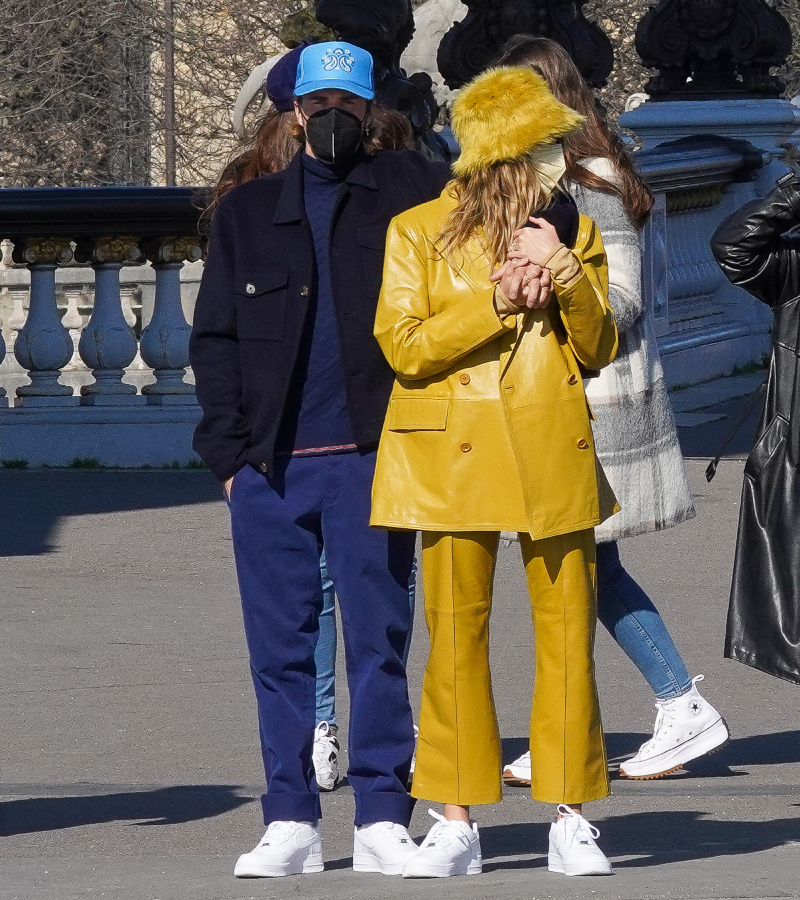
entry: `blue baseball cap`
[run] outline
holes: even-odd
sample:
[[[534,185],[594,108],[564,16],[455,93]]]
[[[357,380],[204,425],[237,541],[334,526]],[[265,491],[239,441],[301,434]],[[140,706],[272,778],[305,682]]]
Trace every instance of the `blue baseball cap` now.
[[[300,55],[294,92],[296,96],[302,96],[318,90],[331,89],[338,89],[346,91],[368,100],[374,98],[373,61],[371,54],[362,48],[346,42],[338,41],[329,41],[305,47]]]

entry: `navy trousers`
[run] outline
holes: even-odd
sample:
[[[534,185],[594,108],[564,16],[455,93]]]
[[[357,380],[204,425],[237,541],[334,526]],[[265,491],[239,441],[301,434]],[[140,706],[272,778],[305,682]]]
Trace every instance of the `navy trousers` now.
[[[256,694],[267,790],[262,799],[265,825],[277,820],[315,821],[322,815],[311,759],[315,722],[316,672],[314,658],[322,599],[319,559],[322,542],[340,606],[350,700],[348,779],[355,793],[355,825],[388,820],[408,826],[414,802],[405,789],[415,742],[402,653],[411,625],[407,590],[414,556],[414,533],[370,528],[368,524],[376,453],[350,453],[279,459],[272,479],[247,465],[235,475],[230,497],[233,543],[252,673]]]

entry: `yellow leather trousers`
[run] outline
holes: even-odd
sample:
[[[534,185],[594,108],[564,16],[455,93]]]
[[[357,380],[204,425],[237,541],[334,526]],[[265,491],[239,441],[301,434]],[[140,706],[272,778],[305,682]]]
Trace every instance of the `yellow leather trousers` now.
[[[489,667],[489,622],[492,600],[492,585],[500,533],[492,532],[438,533],[422,531],[422,567],[426,618],[431,640],[431,650],[424,678],[419,725],[420,729],[412,794],[418,798],[464,806],[497,802],[501,799],[501,748]],[[606,796],[609,792],[606,761],[594,673],[593,652],[596,616],[595,549],[593,528],[536,541],[521,533],[520,540],[532,606],[536,663],[530,734],[533,798],[544,802],[577,804]]]

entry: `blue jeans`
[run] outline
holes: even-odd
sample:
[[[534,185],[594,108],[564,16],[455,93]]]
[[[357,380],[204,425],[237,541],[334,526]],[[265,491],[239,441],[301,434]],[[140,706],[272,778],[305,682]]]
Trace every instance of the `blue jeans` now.
[[[647,595],[621,564],[617,542],[597,544],[598,616],[600,621],[643,675],[659,699],[671,699],[687,692],[691,687],[691,679],[659,613]]]
[[[337,638],[335,594],[333,583],[328,572],[324,546],[320,558],[320,570],[322,585],[323,603],[319,618],[319,636],[315,652],[316,678],[316,725],[325,722],[333,726],[337,726],[335,696]],[[411,621],[413,625],[415,606],[416,566],[415,559],[411,572],[409,583],[409,601]],[[403,664],[407,663],[412,633],[409,629],[403,656]]]

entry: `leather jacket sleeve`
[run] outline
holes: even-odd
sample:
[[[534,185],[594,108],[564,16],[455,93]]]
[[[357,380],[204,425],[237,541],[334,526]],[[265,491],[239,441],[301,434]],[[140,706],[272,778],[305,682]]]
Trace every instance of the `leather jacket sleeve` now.
[[[711,240],[711,249],[724,274],[734,284],[740,286],[771,307],[795,298],[800,290],[800,256],[796,245],[781,238],[785,232],[800,222],[800,179],[792,174],[780,179],[775,190],[766,197],[746,204],[718,227]]]
[[[407,379],[425,379],[445,371],[474,350],[503,333],[516,329],[517,315],[499,317],[494,305],[494,285],[487,282],[484,288],[435,315],[431,315],[428,299],[428,271],[419,247],[425,247],[424,237],[409,230],[395,218],[390,225],[387,237],[383,284],[378,304],[374,334],[390,365],[397,374]]]
[[[612,308],[608,300],[608,274],[605,251],[599,229],[591,219],[581,215],[581,226],[575,248],[557,250],[545,264],[550,269],[561,320],[566,332],[568,341],[578,361],[588,370],[602,369],[614,359],[618,348],[618,333]],[[563,257],[569,257],[569,264],[564,268]]]

